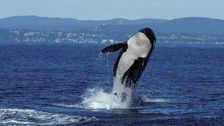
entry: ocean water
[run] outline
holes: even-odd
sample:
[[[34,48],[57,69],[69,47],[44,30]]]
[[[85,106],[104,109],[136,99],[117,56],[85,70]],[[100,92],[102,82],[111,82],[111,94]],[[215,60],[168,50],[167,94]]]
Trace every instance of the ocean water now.
[[[118,52],[103,55],[98,52],[106,45],[99,45],[81,44],[79,45],[5,45],[0,46],[0,125],[4,126],[11,125],[22,125],[29,126],[44,125],[91,126],[150,126],[224,126],[224,120],[224,46],[219,45],[183,44],[157,44],[157,45],[139,82],[137,90],[138,93],[144,101],[144,105],[135,107],[127,108],[123,107],[122,104],[115,104],[111,99],[111,92],[113,84],[112,71]]]

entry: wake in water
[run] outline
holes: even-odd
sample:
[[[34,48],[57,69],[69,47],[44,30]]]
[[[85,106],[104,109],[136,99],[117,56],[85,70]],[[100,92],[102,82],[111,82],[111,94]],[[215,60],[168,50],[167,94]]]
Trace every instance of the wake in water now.
[[[88,122],[96,120],[98,120],[94,117],[90,117],[76,116],[72,115],[60,114],[45,112],[29,109],[0,109],[0,125],[25,125],[29,126],[34,125],[61,125],[74,124]]]

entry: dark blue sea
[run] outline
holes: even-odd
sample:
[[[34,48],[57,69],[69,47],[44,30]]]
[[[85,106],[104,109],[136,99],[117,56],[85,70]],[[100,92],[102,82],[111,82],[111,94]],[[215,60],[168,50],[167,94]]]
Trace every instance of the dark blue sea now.
[[[110,103],[109,95],[112,89],[113,83],[112,71],[118,52],[103,55],[98,52],[106,45],[87,44],[63,45],[0,45],[0,125],[5,126],[37,126],[41,125],[46,126],[50,125],[53,126],[57,125],[68,126],[224,126],[224,45],[202,44],[165,44],[159,43],[156,47],[138,84],[137,90],[144,102],[144,106],[140,106],[132,108],[112,108],[108,103]]]

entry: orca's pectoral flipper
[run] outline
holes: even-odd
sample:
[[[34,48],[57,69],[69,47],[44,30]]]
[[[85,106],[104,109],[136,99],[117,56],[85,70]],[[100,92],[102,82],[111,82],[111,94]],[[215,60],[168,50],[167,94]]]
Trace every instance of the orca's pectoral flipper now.
[[[113,52],[114,52],[124,47],[126,45],[123,43],[116,43],[118,44],[114,44],[104,48],[104,49],[101,50],[102,53]]]

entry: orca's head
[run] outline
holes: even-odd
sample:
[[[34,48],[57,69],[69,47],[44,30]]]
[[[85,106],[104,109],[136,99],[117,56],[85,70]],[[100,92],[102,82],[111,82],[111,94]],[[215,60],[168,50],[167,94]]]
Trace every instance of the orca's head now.
[[[138,32],[144,33],[150,41],[153,46],[156,41],[156,38],[154,33],[152,29],[150,28],[145,28],[143,29],[142,29]]]

